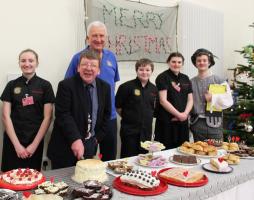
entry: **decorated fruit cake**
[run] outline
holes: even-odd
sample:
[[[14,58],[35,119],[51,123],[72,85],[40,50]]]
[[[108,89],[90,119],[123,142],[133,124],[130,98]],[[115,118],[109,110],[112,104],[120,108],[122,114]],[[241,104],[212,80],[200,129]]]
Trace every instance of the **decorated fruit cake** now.
[[[42,173],[34,169],[28,169],[30,168],[23,169],[25,168],[21,168],[17,169],[11,170],[2,174],[1,175],[1,180],[3,183],[7,183],[7,184],[16,186],[19,185],[19,186],[26,185],[33,185],[41,182],[44,177],[43,177]]]

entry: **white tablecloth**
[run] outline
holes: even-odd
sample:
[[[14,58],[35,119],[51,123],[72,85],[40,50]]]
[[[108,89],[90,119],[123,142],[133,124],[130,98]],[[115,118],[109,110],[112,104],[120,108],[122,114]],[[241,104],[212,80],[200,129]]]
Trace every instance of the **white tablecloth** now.
[[[154,196],[142,197],[144,196],[135,196],[123,193],[115,189],[114,188],[113,195],[113,200],[128,200],[133,199],[137,200],[141,199],[158,200],[206,200],[204,199],[213,200],[254,200],[254,160],[241,159],[240,164],[232,166],[233,168],[233,172],[228,174],[218,174],[204,171],[210,181],[204,186],[200,187],[188,188],[180,187],[169,185],[168,190],[160,195]],[[63,180],[67,182],[70,186],[78,186],[78,184],[72,181],[71,177],[74,173],[74,167],[73,167],[63,169],[46,171],[45,174],[47,177],[54,176],[58,180]],[[168,158],[177,153],[176,148],[171,150],[163,151],[158,153]],[[130,157],[132,158],[128,158],[129,162],[142,169],[149,170],[156,170],[158,171],[163,168],[152,168],[154,169],[139,166],[135,164],[135,157]],[[173,167],[180,166],[169,162],[164,168],[169,167]],[[113,176],[109,176],[108,184],[111,184],[115,177]],[[209,162],[209,159],[201,158],[201,164]],[[202,165],[198,165],[193,167],[199,170],[203,170]]]

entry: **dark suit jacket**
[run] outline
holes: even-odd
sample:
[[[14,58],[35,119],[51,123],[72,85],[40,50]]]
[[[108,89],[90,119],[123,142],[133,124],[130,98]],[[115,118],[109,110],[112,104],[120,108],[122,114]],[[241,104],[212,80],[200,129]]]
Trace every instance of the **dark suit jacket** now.
[[[88,111],[86,107],[87,103],[86,102],[84,87],[83,82],[79,74],[69,79],[64,80],[59,83],[56,97],[55,108],[55,117],[54,126],[48,148],[47,156],[53,161],[57,161],[61,159],[62,164],[66,159],[66,163],[71,163],[72,161],[75,165],[76,160],[71,149],[71,145],[75,140],[80,139],[84,140],[86,136],[87,130],[87,121]],[[108,120],[110,120],[111,111],[111,107],[110,86],[104,81],[96,77],[96,83],[98,99],[98,108],[97,119],[95,127],[95,137],[99,143],[105,135],[105,130]]]

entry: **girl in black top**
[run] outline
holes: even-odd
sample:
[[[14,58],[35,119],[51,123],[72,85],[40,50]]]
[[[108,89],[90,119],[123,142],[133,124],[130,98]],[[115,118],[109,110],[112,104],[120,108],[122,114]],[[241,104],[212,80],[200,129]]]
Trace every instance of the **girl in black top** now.
[[[47,81],[37,76],[36,75],[35,70],[38,65],[38,56],[36,52],[30,49],[26,49],[19,54],[19,65],[22,72],[22,76],[9,82],[2,93],[1,100],[3,101],[2,114],[2,118],[5,129],[3,146],[2,165],[1,167],[2,171],[6,171],[17,168],[33,168],[39,170],[41,169],[41,165],[43,149],[43,139],[49,127],[51,120],[54,98],[53,90],[51,84]]]
[[[159,101],[158,110],[155,128],[155,140],[156,140],[162,143],[166,146],[166,149],[174,148],[180,145],[185,141],[189,141],[188,117],[193,105],[193,99],[192,92],[191,83],[187,75],[180,73],[180,69],[182,68],[184,62],[184,58],[181,53],[176,52],[170,54],[167,60],[168,65],[169,69],[165,71],[158,75],[156,79],[156,85],[158,89],[159,93]]]

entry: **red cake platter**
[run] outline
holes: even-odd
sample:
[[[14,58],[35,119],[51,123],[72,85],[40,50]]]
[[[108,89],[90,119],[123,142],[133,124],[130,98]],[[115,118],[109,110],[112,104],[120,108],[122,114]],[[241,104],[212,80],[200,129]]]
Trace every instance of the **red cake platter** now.
[[[29,190],[34,188],[37,187],[38,184],[40,184],[46,180],[45,176],[40,172],[39,172],[36,170],[26,168],[28,169],[16,169],[5,172],[0,175],[0,187],[3,188],[4,188],[17,191],[24,190]]]
[[[118,190],[124,193],[140,196],[149,196],[158,195],[164,192],[168,189],[168,186],[166,182],[160,181],[160,185],[154,189],[152,190],[143,190],[137,187],[130,186],[123,183],[120,179],[120,177],[117,177],[113,182],[113,187]]]
[[[171,185],[183,187],[199,187],[207,184],[208,182],[208,177],[205,175],[204,174],[203,178],[197,181],[192,183],[188,183],[179,181],[176,181],[172,179],[161,177],[160,174],[161,173],[169,169],[173,169],[171,168],[166,168],[161,170],[160,170],[157,175],[157,176],[160,180],[165,182]]]

